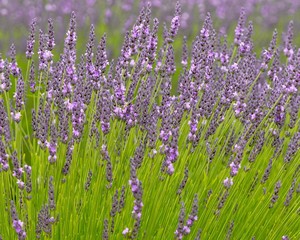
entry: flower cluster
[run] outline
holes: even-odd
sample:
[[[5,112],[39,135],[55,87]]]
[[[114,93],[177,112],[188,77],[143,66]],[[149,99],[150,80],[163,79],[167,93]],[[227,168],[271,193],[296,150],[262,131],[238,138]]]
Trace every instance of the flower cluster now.
[[[15,45],[11,45],[8,56],[0,55],[0,215],[10,221],[0,221],[0,233],[5,239],[14,236],[20,239],[46,238],[93,239],[100,236],[104,239],[125,237],[131,239],[157,238],[161,239],[201,237],[214,239],[235,237],[270,238],[277,236],[288,239],[287,235],[300,237],[296,224],[299,211],[299,201],[295,200],[300,191],[299,175],[300,171],[299,153],[300,141],[299,115],[300,63],[300,49],[296,47],[293,21],[289,24],[281,46],[276,29],[270,39],[270,44],[258,55],[254,53],[253,24],[246,19],[248,7],[243,7],[231,42],[214,28],[212,15],[208,13],[194,40],[190,43],[190,36],[182,38],[182,55],[178,56],[177,46],[186,11],[184,5],[176,4],[175,12],[161,34],[158,18],[152,18],[152,5],[144,3],[131,29],[125,32],[119,56],[111,61],[108,46],[114,42],[109,32],[97,38],[98,26],[91,25],[85,49],[78,34],[76,13],[72,12],[63,47],[54,38],[55,21],[49,18],[47,30],[40,30],[36,35],[36,18],[31,23],[24,56],[20,62]],[[134,1],[126,0],[122,9],[129,9]],[[114,2],[109,0],[106,5],[112,6]],[[10,201],[11,212],[6,211]],[[264,234],[259,227],[264,225]],[[286,226],[280,226],[284,219]]]

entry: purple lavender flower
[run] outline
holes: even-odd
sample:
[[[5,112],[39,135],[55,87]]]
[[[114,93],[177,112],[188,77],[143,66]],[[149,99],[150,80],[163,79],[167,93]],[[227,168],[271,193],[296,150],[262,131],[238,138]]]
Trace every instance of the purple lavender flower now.
[[[242,165],[235,163],[234,161],[232,162],[231,162],[229,166],[230,166],[231,170],[230,174],[232,175],[230,176],[234,176],[237,175],[238,171],[241,166]]]
[[[9,69],[11,73],[14,77],[18,77],[20,75],[21,71],[16,61],[16,49],[14,44],[12,44],[10,48],[10,52],[11,62],[9,65]]]
[[[22,181],[18,179],[17,180],[17,184],[19,189],[22,190],[25,188],[25,183]]]
[[[188,235],[191,231],[191,228],[196,220],[198,219],[198,195],[196,194],[194,198],[191,214],[189,216],[186,222],[186,224],[184,224],[185,212],[185,207],[183,202],[182,201],[181,206],[180,214],[179,216],[177,230],[176,228],[175,234],[177,238],[178,239],[182,239],[184,235]]]
[[[34,50],[35,36],[36,20],[37,19],[33,19],[30,26],[30,33],[28,37],[27,43],[27,47],[26,54],[27,59],[31,59],[34,53],[33,50]]]
[[[51,51],[53,50],[55,45],[54,32],[53,20],[51,19],[52,18],[48,19],[48,50]]]
[[[20,220],[13,220],[13,226],[18,235],[21,234],[23,237],[24,238],[26,237],[26,233],[24,232],[23,231],[23,225],[24,223]]]
[[[176,35],[178,31],[180,24],[181,7],[180,3],[178,1],[176,4],[176,10],[175,15],[172,20],[171,23],[171,25],[170,30],[168,36],[169,34],[168,42],[170,42],[171,43]]]
[[[226,178],[223,182],[223,183],[225,187],[226,188],[230,188],[233,184],[233,179],[231,178]]]
[[[125,237],[129,232],[129,228],[125,228],[122,232],[122,233]]]
[[[19,219],[18,218],[15,206],[14,201],[11,201],[11,211],[12,223],[13,227],[15,230],[18,236],[18,239],[20,240],[24,240],[26,237],[26,233],[24,229],[24,223]]]
[[[243,36],[244,31],[245,17],[245,12],[244,8],[242,8],[240,14],[239,21],[238,19],[238,24],[235,30],[235,37],[234,42],[236,45],[240,45],[242,36]]]
[[[283,49],[285,55],[289,58],[291,58],[293,56],[294,52],[292,44],[293,36],[293,21],[290,21],[289,25],[288,26],[288,30],[285,41],[285,46],[284,51]]]

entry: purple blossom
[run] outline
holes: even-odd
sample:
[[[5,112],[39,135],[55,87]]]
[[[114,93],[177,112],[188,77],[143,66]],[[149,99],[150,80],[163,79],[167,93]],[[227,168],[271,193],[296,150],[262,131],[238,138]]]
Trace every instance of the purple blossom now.
[[[30,33],[28,37],[27,43],[27,47],[26,54],[27,59],[31,59],[33,54],[35,39],[35,33],[36,23],[36,19],[33,19],[30,26]]]
[[[122,233],[125,237],[129,232],[129,228],[125,228],[122,232]]]
[[[129,180],[129,183],[131,187],[131,190],[133,193],[137,193],[139,188],[139,181],[137,180]]]
[[[178,147],[169,147],[166,152],[167,160],[173,163],[175,162],[178,156],[179,156]]]
[[[230,174],[232,175],[230,176],[234,176],[237,175],[239,168],[241,168],[241,165],[236,163],[234,162],[235,161],[231,162],[229,166],[230,166],[231,170]]]
[[[186,224],[184,224],[185,212],[185,210],[184,203],[182,203],[180,214],[179,216],[177,230],[176,228],[175,234],[177,238],[178,239],[182,239],[184,235],[188,235],[191,231],[191,228],[196,220],[198,220],[198,216],[197,218],[198,212],[198,198],[197,193],[194,197],[194,199],[192,209],[187,221],[186,220]]]
[[[226,188],[230,188],[233,184],[233,180],[234,179],[230,178],[227,177],[223,182],[223,183],[225,187]]]
[[[26,233],[23,228],[24,223],[20,220],[16,219],[18,220],[13,220],[13,226],[15,230],[18,235],[19,239],[25,239],[26,237]]]
[[[13,63],[10,63],[9,67],[11,72],[13,75],[13,76],[17,77],[20,73],[20,71],[21,71],[16,62],[11,62]]]
[[[215,211],[217,216],[231,193],[233,177],[237,175],[243,159],[250,154],[248,159],[252,170],[254,160],[269,142],[266,138],[270,136],[273,144],[268,145],[273,155],[260,182],[265,185],[274,161],[285,153],[283,165],[288,165],[296,156],[299,146],[299,130],[295,129],[298,118],[298,91],[300,80],[300,52],[292,44],[292,24],[282,47],[277,48],[275,31],[269,47],[258,57],[253,53],[252,24],[245,28],[245,10],[242,11],[235,33],[234,46],[222,39],[214,28],[209,13],[199,34],[192,44],[190,57],[187,38],[184,38],[182,58],[178,59],[177,50],[172,42],[177,34],[183,17],[178,3],[170,28],[164,28],[164,41],[158,50],[158,19],[151,20],[150,4],[143,7],[141,13],[131,31],[127,31],[120,55],[115,64],[109,61],[111,52],[106,50],[106,34],[102,38],[95,50],[96,40],[95,28],[92,24],[86,49],[77,63],[77,39],[75,15],[72,13],[69,28],[65,39],[63,52],[57,62],[53,56],[52,51],[55,45],[52,20],[49,20],[48,34],[40,31],[38,73],[34,68],[34,64],[31,60],[34,47],[34,32],[32,27],[27,47],[28,68],[30,72],[23,74],[17,64],[15,48],[12,44],[9,60],[0,59],[0,92],[4,94],[0,102],[0,171],[12,169],[13,183],[20,193],[18,206],[22,217],[27,217],[23,197],[30,199],[30,194],[35,186],[36,169],[24,164],[32,161],[24,155],[24,147],[19,148],[18,140],[22,140],[20,146],[28,140],[28,147],[40,145],[41,157],[48,158],[50,164],[61,160],[61,154],[65,154],[62,172],[66,180],[75,175],[65,176],[70,172],[73,156],[86,156],[81,148],[94,149],[96,157],[100,154],[99,167],[103,165],[106,171],[107,188],[119,185],[120,175],[115,178],[117,185],[113,185],[113,174],[119,174],[123,157],[130,159],[130,171],[129,188],[132,195],[132,216],[134,223],[132,230],[126,227],[122,233],[126,238],[136,238],[144,216],[142,183],[137,177],[143,174],[144,160],[162,160],[161,174],[175,175],[175,167],[190,166],[190,157],[199,157],[208,162],[205,171],[210,173],[221,152],[223,164],[228,161],[230,176],[220,181],[223,186]],[[54,180],[50,176],[48,188],[48,202],[39,213],[36,228],[37,239],[44,231],[51,236],[51,225],[57,220],[49,214],[55,209]],[[196,194],[191,212],[187,213],[182,202],[175,235],[178,240],[194,232],[193,227],[198,219],[199,201]],[[114,234],[114,216],[124,208],[125,188],[124,186],[119,204],[118,188],[114,196],[109,220],[104,221],[103,239],[108,239],[110,234]],[[26,122],[17,125],[27,114],[26,92],[29,87],[31,91],[30,98],[38,89],[39,99],[35,98],[32,111],[32,130],[23,128]],[[26,236],[25,228],[31,219],[21,222],[12,206],[11,220],[19,237]],[[177,192],[178,199],[184,200],[186,195],[181,193],[188,190],[185,186],[193,183],[185,169],[183,179]],[[280,187],[285,181],[276,183],[271,201],[272,205],[278,200]],[[89,191],[92,175],[92,168],[85,183],[85,194],[90,195],[94,191]],[[286,198],[285,207],[289,205],[297,180],[292,185]],[[178,88],[173,84],[176,68],[180,73]],[[287,57],[286,65],[280,62],[281,49]],[[248,192],[252,192],[258,181],[258,172]],[[284,124],[286,118],[292,121],[289,129]],[[208,202],[213,190],[209,190],[204,208]],[[232,223],[227,236],[231,236],[234,221],[230,219]],[[177,176],[160,176],[168,180]],[[107,5],[111,7],[114,3],[108,0]],[[16,91],[10,89],[11,85],[16,87]],[[70,11],[70,6],[65,6],[66,11]],[[286,139],[281,138],[286,130]],[[181,154],[180,163],[175,163]],[[285,141],[289,141],[288,146],[284,147]],[[52,7],[48,5],[47,9],[51,11]],[[12,152],[15,147],[19,152]],[[244,167],[245,172],[251,169]],[[79,169],[74,166],[75,173]],[[22,126],[22,131],[16,131]]]
[[[25,185],[26,184],[22,181],[18,179],[17,180],[17,184],[19,189],[22,190],[24,189]]]
[[[125,92],[126,90],[124,85],[122,84],[116,88],[115,89],[115,97],[117,101],[124,102],[125,100]]]
[[[184,226],[183,229],[183,233],[186,235],[188,235],[190,232],[191,231],[189,227],[188,226]]]
[[[0,73],[3,73],[5,68],[5,62],[1,57],[0,62]]]
[[[167,172],[170,176],[171,175],[173,174],[175,170],[173,164],[171,163],[170,162],[167,166]]]
[[[15,112],[11,112],[11,116],[14,121],[18,123],[21,121],[21,116],[22,116],[20,112],[17,112],[13,113]]]
[[[19,220],[13,220],[13,226],[18,234],[22,231],[23,226],[23,222]]]
[[[200,32],[201,36],[205,39],[209,38],[210,34],[209,36],[209,30],[205,28],[202,28]]]
[[[179,2],[177,2],[176,5],[176,11],[174,16],[172,20],[171,21],[171,25],[170,30],[168,34],[168,38],[167,40],[168,42],[172,42],[178,31],[180,24],[181,8],[181,6]]]
[[[160,133],[160,135],[159,135],[163,142],[167,142],[168,140],[172,134],[172,132],[170,131],[166,132],[163,130],[161,130]]]
[[[244,8],[242,8],[240,13],[240,17],[239,18],[237,27],[235,29],[235,36],[234,43],[239,46],[241,42],[241,39],[244,33],[245,16],[245,12]]]
[[[24,173],[23,168],[18,168],[13,171],[13,176],[19,179],[20,179],[23,173]]]
[[[174,35],[174,36],[176,35],[180,24],[179,23],[179,16],[175,16],[172,20],[171,23],[171,27],[170,31],[172,36]]]

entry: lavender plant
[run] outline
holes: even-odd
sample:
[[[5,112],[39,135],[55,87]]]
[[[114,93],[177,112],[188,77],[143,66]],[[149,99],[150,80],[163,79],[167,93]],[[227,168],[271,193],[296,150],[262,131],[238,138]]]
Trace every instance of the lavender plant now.
[[[175,55],[174,46],[182,16],[182,10],[179,2],[170,23],[165,25],[162,38],[158,30],[160,25],[158,19],[152,18],[150,4],[143,7],[131,30],[126,33],[119,57],[113,60],[108,58],[106,44],[110,39],[108,34],[98,39],[92,24],[84,55],[78,55],[77,42],[76,13],[72,13],[62,52],[56,57],[53,21],[49,20],[47,30],[40,30],[37,39],[35,19],[31,25],[26,49],[27,68],[23,69],[17,60],[15,46],[11,44],[10,53],[6,58],[3,54],[0,60],[0,215],[0,239],[97,239],[201,239],[300,239],[298,228],[300,203],[299,199],[300,141],[299,115],[300,51],[293,43],[293,24],[289,24],[283,47],[277,43],[277,30],[270,39],[270,44],[259,57],[254,53],[253,28],[251,21],[247,24],[244,9],[240,14],[232,45],[215,30],[210,14],[206,16],[203,26],[191,45],[183,38],[182,58]],[[171,93],[175,87],[176,95]]]

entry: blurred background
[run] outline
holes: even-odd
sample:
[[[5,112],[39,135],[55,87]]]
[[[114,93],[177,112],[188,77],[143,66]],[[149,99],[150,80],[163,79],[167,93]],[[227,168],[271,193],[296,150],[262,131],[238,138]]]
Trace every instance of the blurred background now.
[[[135,21],[141,8],[150,1],[143,0],[43,0],[0,0],[0,52],[5,56],[9,50],[9,46],[13,43],[16,45],[18,54],[24,53],[30,23],[33,18],[37,18],[38,28],[47,29],[47,22],[48,18],[53,18],[55,26],[55,30],[56,46],[55,51],[60,51],[63,46],[63,41],[68,25],[71,11],[75,11],[77,16],[78,44],[79,53],[85,44],[88,37],[90,24],[94,24],[97,38],[100,39],[103,33],[107,33],[108,43],[108,50],[110,57],[116,57],[119,53],[125,32],[131,28]],[[275,27],[281,35],[287,28],[287,25],[290,20],[294,20],[294,29],[296,34],[300,29],[300,0],[295,0],[181,0],[182,12],[181,25],[177,42],[175,42],[175,47],[181,48],[182,38],[185,34],[190,44],[201,28],[206,14],[209,11],[213,18],[214,26],[221,35],[227,35],[230,44],[234,36],[234,31],[239,15],[241,7],[244,7],[248,20],[253,21],[254,27],[254,39],[255,51],[260,52],[263,46],[267,46],[271,38]],[[162,31],[164,21],[168,27],[174,14],[176,1],[174,0],[150,0],[152,7],[152,16],[158,18],[160,22],[160,31]],[[295,41],[300,43],[300,35],[295,34]]]

